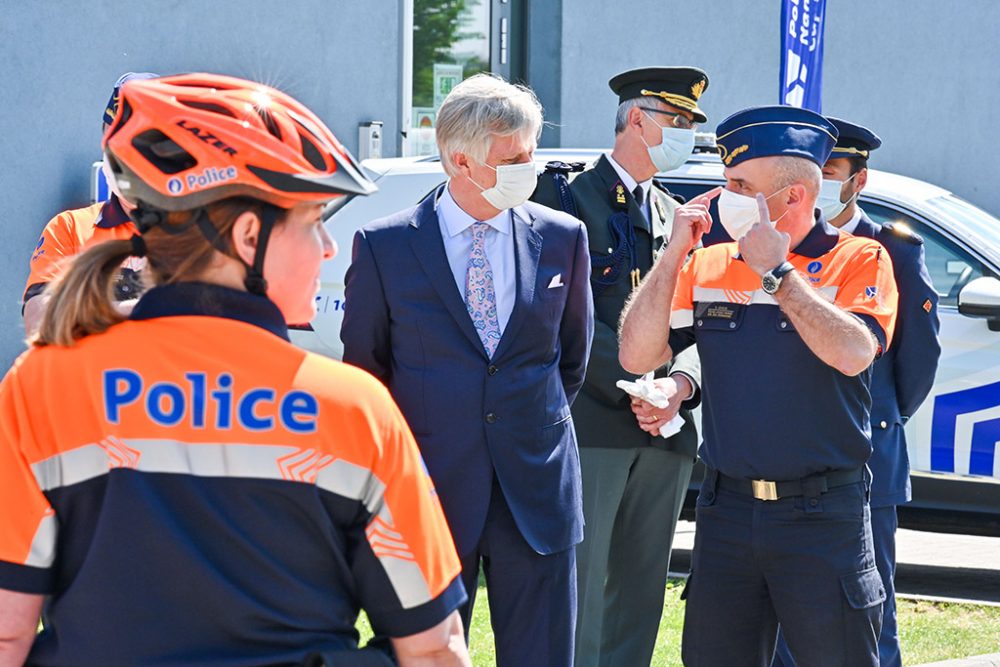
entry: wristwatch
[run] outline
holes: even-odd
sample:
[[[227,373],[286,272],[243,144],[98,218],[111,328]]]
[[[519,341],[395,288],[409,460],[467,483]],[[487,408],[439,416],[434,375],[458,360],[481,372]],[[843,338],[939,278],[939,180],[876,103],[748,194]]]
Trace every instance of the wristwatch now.
[[[779,290],[783,277],[795,268],[790,262],[785,261],[780,265],[764,274],[761,279],[761,283],[763,291],[769,295],[773,295]]]

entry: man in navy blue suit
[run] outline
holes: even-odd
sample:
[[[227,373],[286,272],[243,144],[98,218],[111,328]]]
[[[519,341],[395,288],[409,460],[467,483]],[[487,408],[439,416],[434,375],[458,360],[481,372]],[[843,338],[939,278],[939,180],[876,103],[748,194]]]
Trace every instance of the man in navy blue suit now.
[[[873,451],[869,464],[872,472],[871,499],[871,522],[876,563],[886,592],[878,650],[881,667],[898,667],[902,664],[897,626],[894,594],[896,506],[911,500],[908,457],[904,425],[924,401],[932,388],[941,350],[938,338],[939,322],[937,311],[938,296],[931,282],[924,260],[923,240],[904,225],[891,223],[881,225],[873,222],[857,204],[857,198],[867,184],[869,153],[881,146],[881,139],[867,128],[837,118],[828,118],[839,131],[838,140],[822,170],[824,179],[817,203],[830,223],[847,233],[878,240],[890,256],[899,295],[895,333],[888,349],[875,363],[871,383],[871,430]],[[784,641],[779,641],[773,667],[790,667],[795,664]]]
[[[583,382],[594,329],[587,236],[583,224],[568,215],[527,201],[537,182],[532,156],[542,127],[542,110],[532,91],[492,76],[479,74],[454,87],[437,114],[437,142],[448,181],[415,207],[370,224],[357,233],[346,281],[346,308],[342,331],[344,360],[367,370],[387,384],[414,433],[441,500],[460,555],[469,601],[461,613],[468,629],[481,565],[486,577],[498,665],[572,666],[576,601],[575,547],[583,538],[580,465],[570,406]]]

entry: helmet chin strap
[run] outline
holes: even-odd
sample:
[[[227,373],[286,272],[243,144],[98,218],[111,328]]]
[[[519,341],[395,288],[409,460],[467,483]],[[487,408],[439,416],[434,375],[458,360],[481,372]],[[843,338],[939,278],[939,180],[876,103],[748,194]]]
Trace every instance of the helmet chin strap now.
[[[266,249],[273,228],[280,214],[280,209],[270,204],[263,204],[260,220],[260,225],[253,263],[249,264],[240,259],[246,269],[246,276],[244,280],[244,285],[249,293],[261,296],[266,296],[267,288],[267,282],[263,275],[264,261]],[[220,236],[216,228],[209,219],[205,209],[201,209],[196,216],[196,223],[202,233],[211,244],[222,253],[232,256],[229,241]]]
[[[263,274],[266,248],[272,231],[280,213],[280,209],[270,204],[264,204],[260,221],[260,226],[253,264],[247,267],[247,273],[244,283],[249,293],[266,296],[268,284]]]
[[[203,236],[218,250],[224,254],[232,256],[231,248],[228,240],[222,237],[209,218],[205,208],[198,209],[192,220],[177,228],[162,224],[166,219],[166,213],[157,209],[144,206],[140,204],[132,213],[131,217],[138,227],[141,233],[159,225],[168,234],[179,234],[188,229],[192,224],[197,225]],[[240,259],[246,268],[245,286],[248,292],[265,297],[268,285],[263,273],[266,248],[272,231],[281,211],[278,207],[264,203],[260,219],[260,225],[253,263],[249,264]]]

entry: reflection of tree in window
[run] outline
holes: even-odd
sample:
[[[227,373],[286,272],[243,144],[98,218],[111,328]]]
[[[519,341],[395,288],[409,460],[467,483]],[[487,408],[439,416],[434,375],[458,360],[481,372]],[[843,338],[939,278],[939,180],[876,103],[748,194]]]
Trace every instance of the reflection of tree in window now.
[[[413,94],[412,103],[414,107],[433,107],[433,67],[435,63],[459,64],[463,67],[463,79],[479,72],[489,71],[488,54],[488,41],[479,53],[456,53],[453,49],[458,42],[469,40],[486,40],[486,34],[473,28],[486,28],[487,24],[477,26],[475,9],[481,4],[481,0],[414,0],[413,68]]]

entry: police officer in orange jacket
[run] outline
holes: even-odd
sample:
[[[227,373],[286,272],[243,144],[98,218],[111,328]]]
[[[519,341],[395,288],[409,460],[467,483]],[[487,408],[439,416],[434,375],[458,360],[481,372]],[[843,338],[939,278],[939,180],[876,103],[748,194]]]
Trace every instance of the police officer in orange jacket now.
[[[411,433],[383,385],[364,372],[291,346],[286,326],[313,318],[321,263],[336,251],[320,217],[324,203],[374,191],[374,186],[323,123],[307,108],[277,90],[230,76],[191,74],[128,82],[121,89],[121,107],[104,139],[105,159],[123,194],[138,205],[132,213],[140,234],[95,245],[77,257],[55,283],[34,343],[0,383],[0,665],[248,665],[392,665],[388,654],[358,649],[355,622],[362,607],[378,633],[389,637],[399,665],[469,665],[458,608],[466,601],[458,560],[445,518]],[[128,257],[145,257],[152,286],[126,318],[107,297],[119,266]],[[44,600],[44,630],[36,632]]]
[[[911,493],[907,447],[903,426],[925,400],[933,385],[941,350],[938,338],[939,320],[937,313],[938,295],[932,284],[924,260],[923,240],[904,225],[896,223],[879,224],[870,219],[858,203],[858,197],[868,181],[868,161],[872,152],[881,146],[881,139],[869,129],[851,122],[831,117],[830,121],[839,131],[837,143],[823,167],[824,182],[817,203],[832,226],[852,235],[875,239],[885,248],[892,260],[895,280],[899,291],[899,303],[895,333],[887,352],[876,361],[873,369],[871,423],[873,453],[869,463],[873,477],[870,500],[875,559],[886,593],[879,644],[880,667],[899,667],[902,663],[896,616],[894,588],[895,558],[895,533],[898,525],[896,506],[910,501]],[[786,645],[780,637],[774,667],[795,665]]]
[[[865,465],[872,452],[868,429],[871,363],[887,349],[893,333],[897,298],[890,257],[876,241],[847,235],[830,226],[814,206],[820,188],[822,168],[839,136],[835,125],[811,111],[789,107],[757,107],[735,113],[718,126],[717,139],[725,168],[726,186],[696,198],[676,211],[670,242],[623,315],[620,355],[623,367],[637,374],[658,367],[689,345],[696,344],[702,361],[704,439],[700,452],[707,469],[696,509],[697,531],[687,595],[682,658],[687,666],[768,666],[772,659],[777,625],[780,621],[792,655],[799,664],[878,665],[877,641],[885,592],[874,561],[868,500],[869,478]],[[707,206],[717,196],[721,224],[735,241],[690,252],[713,222]]]
[[[36,330],[43,313],[46,300],[44,293],[46,287],[64,268],[66,260],[94,244],[107,240],[129,238],[138,231],[128,216],[134,205],[122,197],[112,178],[106,178],[112,193],[108,200],[83,208],[64,211],[53,218],[47,223],[31,256],[28,276],[22,300],[22,312],[25,330],[28,336]],[[121,303],[136,299],[140,290],[139,273],[144,265],[142,258],[129,258],[124,262],[115,286],[116,297]],[[156,74],[127,72],[118,79],[102,115],[102,133],[106,131],[117,113],[121,87],[128,81],[154,78]]]

